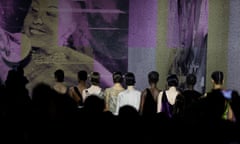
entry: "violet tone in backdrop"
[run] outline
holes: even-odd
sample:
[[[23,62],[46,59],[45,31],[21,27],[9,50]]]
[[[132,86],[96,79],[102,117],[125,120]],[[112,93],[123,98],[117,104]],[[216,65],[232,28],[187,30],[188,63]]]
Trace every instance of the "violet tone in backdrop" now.
[[[20,65],[24,65],[27,77],[31,80],[39,79],[35,83],[47,79],[53,79],[52,75],[56,69],[61,68],[66,71],[66,81],[71,85],[77,83],[77,71],[84,69],[89,72],[94,71],[100,71],[102,78],[102,86],[107,86],[111,85],[111,72],[118,71],[126,72],[128,64],[128,12],[129,4],[128,0],[112,0],[108,1],[104,0],[97,1],[93,0],[81,1],[79,2],[60,0],[56,9],[52,9],[51,5],[54,5],[54,1],[40,1],[34,0],[35,3],[29,9],[30,1],[19,2],[11,0],[4,2],[6,1],[0,3],[1,15],[1,28],[5,31],[15,33],[19,33],[22,31],[29,37],[34,47],[30,53],[31,54],[30,58]],[[58,33],[56,37],[49,38],[41,42],[41,35],[43,39],[55,33],[50,31],[46,36],[38,34],[46,34],[54,21],[58,21],[58,23],[54,23],[53,28],[57,28]],[[6,72],[12,67],[4,64],[6,63],[1,60],[1,64],[5,70],[1,69],[1,80],[4,81],[6,77]],[[50,41],[56,39],[58,42]]]
[[[180,80],[180,86],[185,89],[185,81],[186,75],[190,73],[194,73],[197,77],[197,83],[195,87],[198,90],[202,92],[205,90],[206,61],[207,44],[208,26],[208,0],[187,1],[185,0],[169,0],[169,7],[168,26],[168,30],[167,43],[169,48],[173,48],[174,53],[174,57],[172,61],[171,67],[169,69],[169,73],[174,73],[178,75]]]
[[[147,75],[150,71],[155,70],[156,70],[156,58],[157,36],[157,32],[158,4],[158,0],[130,0],[129,13],[129,35],[128,46],[129,44],[128,53],[128,71],[134,72],[136,77],[136,86],[138,89],[142,89],[142,90],[148,86],[148,82]]]
[[[157,0],[140,0],[142,1],[136,0],[131,0],[130,3],[130,7],[129,11],[130,16],[128,16],[132,19],[129,19],[129,47],[134,48],[148,48],[146,49],[152,48],[156,49],[157,33],[157,11],[158,13],[157,6]]]

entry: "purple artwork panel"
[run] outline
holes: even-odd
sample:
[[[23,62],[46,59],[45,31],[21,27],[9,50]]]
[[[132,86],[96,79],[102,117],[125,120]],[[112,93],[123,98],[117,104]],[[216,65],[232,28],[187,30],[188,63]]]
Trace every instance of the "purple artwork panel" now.
[[[205,85],[206,63],[207,42],[208,28],[208,0],[189,1],[183,0],[169,0],[168,24],[167,43],[169,48],[176,48],[176,53],[174,59],[170,68],[169,69],[169,73],[174,73],[178,75],[183,81],[180,85],[183,89],[185,85],[184,83],[187,74],[194,73],[197,77],[197,81],[196,88],[200,91],[204,91]]]
[[[130,0],[129,17],[130,17],[129,22],[129,39],[128,44],[129,42],[129,47],[134,48],[154,48],[156,47],[157,33],[157,21],[158,9],[157,11],[158,5],[157,0]]]

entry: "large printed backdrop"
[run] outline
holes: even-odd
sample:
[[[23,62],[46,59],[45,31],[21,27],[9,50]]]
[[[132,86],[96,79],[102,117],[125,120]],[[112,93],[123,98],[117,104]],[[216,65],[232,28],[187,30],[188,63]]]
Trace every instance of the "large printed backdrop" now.
[[[157,32],[160,27],[157,22],[159,13],[158,4],[161,1],[155,0],[87,0],[83,1],[65,0],[33,0],[33,2],[26,0],[21,1],[11,0],[6,1],[0,0],[0,15],[1,35],[8,33],[24,33],[29,39],[31,43],[31,50],[28,57],[22,57],[28,50],[22,41],[20,50],[24,51],[18,55],[19,59],[24,59],[19,64],[24,66],[26,75],[30,81],[29,88],[42,81],[50,84],[54,82],[53,74],[55,70],[60,68],[64,70],[66,74],[66,82],[70,85],[77,84],[77,71],[84,69],[89,72],[98,71],[101,73],[102,87],[110,86],[112,83],[111,73],[115,71],[120,71],[124,73],[128,71],[133,71],[136,75],[136,86],[141,89],[147,86],[147,72],[158,69],[155,66],[157,61],[162,58],[155,52],[164,52],[164,47],[157,46]],[[169,73],[176,73],[180,79],[181,87],[185,87],[184,83],[186,75],[190,73],[195,73],[198,79],[196,87],[200,91],[204,90],[205,85],[207,41],[208,27],[208,0],[189,1],[183,0],[168,0],[168,18],[159,20],[160,21],[167,21],[167,41],[162,41],[159,43],[167,43],[167,47],[171,50],[169,59],[170,67],[167,63],[165,67]],[[7,71],[11,68],[12,64],[1,58],[0,63],[1,68],[0,73],[2,82],[6,79]],[[16,47],[17,43],[10,39]],[[164,79],[160,79],[161,83],[165,83]],[[14,51],[14,46],[9,49]],[[11,47],[6,44],[5,48]],[[24,36],[21,40],[26,40]],[[159,73],[162,74],[160,69]]]
[[[128,20],[129,0],[92,0],[82,1],[60,0],[51,1],[45,0],[35,0],[31,3],[29,0],[21,1],[9,0],[9,1],[0,1],[1,19],[1,26],[4,31],[12,33],[24,33],[30,39],[32,48],[29,54],[30,56],[23,60],[17,65],[23,65],[25,68],[25,73],[30,82],[30,88],[37,83],[42,81],[52,84],[54,81],[53,74],[56,69],[64,69],[66,78],[65,81],[70,85],[77,84],[77,72],[83,69],[89,71],[87,72],[97,71],[101,73],[102,86],[108,86],[112,84],[111,73],[117,71],[126,72],[128,67]],[[6,78],[7,72],[13,65],[9,64],[5,60],[1,60],[1,79],[3,82]],[[11,44],[16,42],[10,40]],[[26,48],[20,48],[24,51]],[[10,45],[5,46],[10,47]]]
[[[208,0],[186,1],[188,0],[169,0],[168,23],[168,30],[167,43],[169,48],[173,48],[174,53],[172,63],[169,69],[169,73],[173,73],[177,74],[180,80],[180,86],[185,89],[185,84],[186,76],[191,73],[195,74],[197,76],[197,80],[196,89],[204,93],[205,88],[206,62],[207,46],[208,24]]]

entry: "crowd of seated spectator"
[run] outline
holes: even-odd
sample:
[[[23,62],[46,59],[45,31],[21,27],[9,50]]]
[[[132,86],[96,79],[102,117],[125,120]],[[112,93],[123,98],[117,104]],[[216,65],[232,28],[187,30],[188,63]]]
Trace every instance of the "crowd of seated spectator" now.
[[[100,97],[97,93],[90,94],[84,99],[84,104],[80,108],[78,102],[71,96],[67,93],[60,93],[51,86],[45,83],[40,83],[36,85],[32,91],[31,97],[26,88],[28,81],[24,75],[23,69],[19,68],[9,71],[7,80],[1,84],[0,95],[0,127],[1,135],[0,140],[4,143],[23,143],[27,144],[44,143],[48,142],[53,143],[59,142],[63,143],[92,143],[97,141],[99,143],[113,143],[117,142],[122,143],[201,143],[222,143],[226,144],[235,143],[240,143],[239,131],[240,111],[240,98],[239,93],[235,90],[231,90],[231,98],[226,98],[223,92],[224,88],[222,86],[223,77],[222,72],[217,71],[212,73],[213,89],[205,94],[201,94],[193,90],[196,79],[192,74],[187,77],[188,90],[177,90],[178,80],[175,75],[170,75],[167,79],[170,89],[174,87],[174,92],[170,92],[168,88],[161,91],[155,85],[158,81],[158,74],[154,72],[149,75],[150,83],[160,96],[166,91],[166,100],[171,100],[170,94],[174,94],[174,98],[170,103],[171,107],[171,116],[158,105],[155,102],[156,113],[146,120],[145,118],[150,115],[146,114],[142,115],[141,110],[139,110],[141,104],[143,105],[142,99],[143,93],[146,93],[146,89],[141,92],[133,87],[136,81],[133,73],[129,72],[123,77],[118,71],[117,75],[118,79],[124,79],[116,82],[125,82],[127,87],[119,93],[121,100],[117,100],[117,114],[106,109],[106,100],[103,95],[107,92],[102,92]],[[226,113],[230,107],[232,118],[226,117]],[[100,75],[95,72],[97,79],[93,82],[99,82]],[[154,102],[161,101],[161,97],[153,98]],[[150,76],[155,76],[153,82]]]

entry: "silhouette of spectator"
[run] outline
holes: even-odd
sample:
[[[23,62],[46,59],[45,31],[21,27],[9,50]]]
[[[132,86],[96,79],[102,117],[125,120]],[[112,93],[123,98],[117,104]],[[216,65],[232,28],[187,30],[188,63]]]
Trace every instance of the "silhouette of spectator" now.
[[[99,113],[103,112],[104,108],[104,102],[102,98],[101,100],[98,96],[94,95],[91,95],[86,99],[85,104],[85,108],[88,112]]]
[[[135,107],[134,107],[130,105],[125,105],[123,106],[119,109],[119,111],[118,116],[124,118],[130,119],[131,118],[136,118],[140,115],[139,114]]]
[[[57,93],[50,85],[43,83],[39,83],[34,87],[32,95],[33,109],[32,131],[31,136],[33,143],[41,143],[47,140],[51,142],[59,142],[64,139],[66,140],[70,138],[68,134],[72,132],[73,131],[69,131],[67,132],[64,130],[69,130],[74,117],[77,111],[77,105],[68,95],[62,94]]]
[[[140,130],[142,130],[142,127],[141,122],[142,122],[140,118],[141,118],[138,111],[134,106],[130,105],[122,105],[124,106],[120,107],[119,112],[117,118],[118,116],[118,124],[117,128],[118,128],[117,132],[120,132],[120,131],[124,133],[124,139],[121,139],[120,142],[126,142],[125,140],[127,140],[127,142],[136,142],[138,143],[142,142],[142,139],[141,134],[144,133]],[[134,135],[131,134],[135,133],[134,134]],[[141,137],[140,139],[138,138]],[[119,134],[121,133],[117,133]]]
[[[27,78],[24,76],[24,72],[22,68],[20,67],[18,67],[18,68],[10,70],[9,70],[7,78],[5,82],[5,92],[6,98],[10,112],[9,114],[13,114],[13,113],[21,117],[20,115],[23,114],[19,111],[21,111],[24,113],[28,111],[31,105],[31,100],[29,96],[28,90],[26,89],[26,85],[28,82]],[[26,115],[21,115],[24,117],[28,115],[28,114]]]
[[[226,110],[226,101],[221,91],[214,90],[214,91],[209,92],[206,97],[202,98],[196,105],[197,106],[192,113],[191,118],[191,124],[195,124],[194,125],[190,125],[191,129],[195,129],[195,131],[199,131],[203,130],[206,135],[203,140],[206,140],[210,142],[214,141],[223,143],[222,142],[226,143],[227,142],[232,141],[235,136],[237,131],[236,126],[232,121],[227,120],[222,117]],[[216,136],[211,134],[216,134]]]
[[[5,109],[4,105],[5,101],[4,96],[5,86],[0,80],[0,119],[2,119],[4,115],[4,111]]]
[[[5,82],[5,88],[3,96],[4,104],[3,108],[4,106],[3,118],[2,120],[6,122],[3,126],[3,129],[6,128],[4,133],[6,134],[4,138],[8,139],[7,141],[11,143],[16,142],[21,142],[25,143],[29,142],[29,138],[30,128],[29,121],[31,118],[31,100],[29,96],[28,91],[26,88],[26,83],[27,85],[28,81],[24,75],[24,70],[20,67],[16,67],[15,69],[9,70],[6,81]]]

